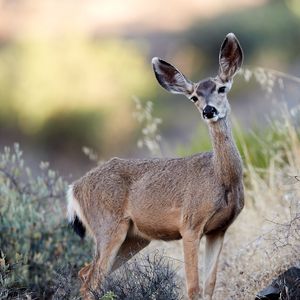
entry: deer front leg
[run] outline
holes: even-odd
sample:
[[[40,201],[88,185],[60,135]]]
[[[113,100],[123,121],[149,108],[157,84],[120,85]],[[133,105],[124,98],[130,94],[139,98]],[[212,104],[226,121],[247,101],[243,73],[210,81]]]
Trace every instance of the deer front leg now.
[[[213,293],[216,281],[217,267],[219,256],[221,252],[222,247],[225,233],[221,231],[210,234],[206,236],[205,257],[204,281],[204,300],[211,300]]]
[[[200,237],[196,232],[188,231],[183,234],[183,248],[184,254],[185,268],[187,288],[188,298],[191,300],[195,300],[199,298],[200,289],[199,286],[198,263],[198,254]]]

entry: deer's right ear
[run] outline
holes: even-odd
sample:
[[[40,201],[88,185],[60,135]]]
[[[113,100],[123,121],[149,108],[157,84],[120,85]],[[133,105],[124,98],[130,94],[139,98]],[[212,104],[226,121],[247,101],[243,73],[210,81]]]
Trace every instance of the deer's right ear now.
[[[243,52],[239,42],[236,37],[233,33],[229,33],[225,38],[225,39],[222,44],[219,55],[219,64],[220,66],[219,71],[219,75],[222,80],[225,81],[231,80],[240,68],[242,64],[243,60]]]
[[[183,94],[187,96],[193,92],[194,87],[193,83],[186,78],[183,74],[170,64],[156,57],[152,58],[152,64],[155,75],[157,79],[161,86],[167,90],[172,93],[179,94]]]

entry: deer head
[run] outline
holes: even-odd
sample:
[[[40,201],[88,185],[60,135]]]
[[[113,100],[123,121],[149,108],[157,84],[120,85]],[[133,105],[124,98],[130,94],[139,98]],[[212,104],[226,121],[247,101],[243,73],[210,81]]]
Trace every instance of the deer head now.
[[[230,109],[227,98],[227,94],[231,88],[232,84],[233,78],[242,65],[243,57],[243,52],[237,39],[233,33],[229,33],[226,37],[222,44],[219,55],[219,71],[217,76],[202,80],[196,83],[194,83],[188,79],[176,68],[167,62],[159,58],[155,57],[152,60],[153,69],[156,77],[161,86],[170,92],[176,94],[183,94],[195,104],[203,117],[207,122],[216,122],[221,119],[226,117]]]

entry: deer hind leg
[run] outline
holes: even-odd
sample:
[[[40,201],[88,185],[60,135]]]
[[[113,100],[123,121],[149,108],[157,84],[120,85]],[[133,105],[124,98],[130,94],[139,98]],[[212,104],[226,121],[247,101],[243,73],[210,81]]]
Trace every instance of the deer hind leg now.
[[[118,252],[114,263],[112,267],[111,272],[115,271],[117,269],[123,264],[127,262],[130,259],[136,254],[148,245],[149,245],[150,241],[144,239],[136,236],[135,237],[127,236],[125,240],[120,248]]]
[[[219,256],[221,252],[223,244],[224,238],[225,233],[220,231],[221,232],[217,232],[207,235],[206,236],[205,254],[204,283],[204,300],[211,300],[215,286],[216,281],[217,267]]]
[[[188,231],[183,234],[183,246],[185,266],[186,279],[188,296],[189,300],[194,300],[199,299],[200,288],[199,287],[198,261],[198,254],[200,238],[198,234],[194,232]]]
[[[88,300],[93,298],[90,292],[98,289],[105,275],[109,273],[111,269],[117,254],[126,237],[129,227],[129,223],[126,219],[126,221],[122,221],[116,222],[116,226],[110,226],[108,229],[107,225],[104,233],[100,226],[99,232],[95,235],[96,243],[96,254],[93,262],[89,265],[80,270],[79,275],[81,275],[84,281],[80,290],[83,298]]]

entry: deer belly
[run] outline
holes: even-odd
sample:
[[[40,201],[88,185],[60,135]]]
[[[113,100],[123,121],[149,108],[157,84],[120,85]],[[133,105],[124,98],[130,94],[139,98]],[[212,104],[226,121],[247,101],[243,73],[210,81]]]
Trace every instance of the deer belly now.
[[[181,235],[179,232],[179,225],[180,213],[178,209],[170,209],[172,210],[158,212],[156,211],[152,214],[150,210],[145,213],[139,213],[139,215],[132,215],[131,218],[133,222],[133,230],[134,234],[138,235],[150,240],[161,240],[168,241],[181,239]]]

